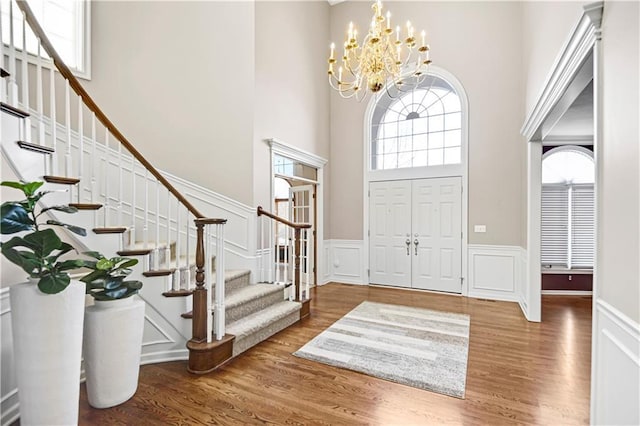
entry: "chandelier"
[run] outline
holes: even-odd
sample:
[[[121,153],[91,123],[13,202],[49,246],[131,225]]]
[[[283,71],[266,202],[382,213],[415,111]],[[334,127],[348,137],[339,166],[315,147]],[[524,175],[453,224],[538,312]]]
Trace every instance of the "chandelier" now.
[[[408,90],[411,85],[419,84],[426,77],[426,69],[431,62],[429,58],[429,47],[426,43],[426,31],[421,32],[421,41],[419,48],[412,24],[407,20],[405,36],[401,34],[400,26],[396,26],[395,32],[391,25],[391,14],[388,10],[385,18],[381,1],[377,0],[372,6],[374,12],[368,33],[360,45],[357,39],[358,33],[352,22],[349,23],[341,64],[336,71],[335,43],[331,44],[328,70],[329,84],[344,98],[354,97],[359,101],[363,100],[369,92],[378,93],[384,88],[390,97],[395,97],[397,93]]]

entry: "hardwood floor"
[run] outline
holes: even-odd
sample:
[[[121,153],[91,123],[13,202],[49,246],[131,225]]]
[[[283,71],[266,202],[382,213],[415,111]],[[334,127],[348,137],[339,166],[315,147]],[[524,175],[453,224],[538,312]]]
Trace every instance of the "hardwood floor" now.
[[[186,372],[186,361],[151,365],[141,367],[139,388],[135,396],[126,403],[108,410],[91,409],[86,400],[85,385],[81,388],[80,425],[240,424],[320,424],[343,425],[372,424],[383,425],[464,424],[476,425],[521,424],[587,424],[589,419],[590,355],[591,345],[591,297],[543,296],[543,322],[538,324],[526,322],[517,304],[394,289],[331,284],[312,290],[311,317],[287,329],[248,351],[216,372],[203,376],[193,376]],[[469,314],[471,318],[469,355],[466,396],[463,400],[405,386],[353,372],[294,357],[292,353],[364,300],[406,305]]]

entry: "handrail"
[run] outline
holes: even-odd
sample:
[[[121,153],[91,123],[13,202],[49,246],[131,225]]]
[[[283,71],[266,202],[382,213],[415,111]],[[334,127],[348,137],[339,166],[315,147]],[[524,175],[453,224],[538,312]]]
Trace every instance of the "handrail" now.
[[[257,206],[257,215],[259,216],[264,215],[281,223],[295,229],[308,229],[312,227],[312,225],[305,223],[294,223],[273,214],[269,212],[264,210],[261,206]]]
[[[82,86],[78,80],[61,58],[51,43],[43,29],[37,20],[26,0],[16,0],[17,5],[23,13],[32,30],[49,56],[53,59],[54,64],[63,77],[67,79],[70,85],[74,90],[83,100],[86,106],[95,114],[98,119],[135,158],[160,182],[197,218],[203,218],[204,216],[162,175],[123,135],[108,118]]]

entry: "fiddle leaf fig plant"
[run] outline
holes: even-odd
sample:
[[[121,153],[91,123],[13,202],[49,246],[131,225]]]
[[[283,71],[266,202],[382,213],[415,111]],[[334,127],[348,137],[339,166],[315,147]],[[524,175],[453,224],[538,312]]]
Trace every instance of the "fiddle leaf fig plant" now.
[[[52,228],[42,229],[43,225],[54,225],[63,227],[79,235],[86,236],[86,230],[80,227],[53,220],[49,220],[39,223],[40,216],[47,211],[52,210],[68,213],[74,213],[78,210],[69,206],[54,206],[41,209],[39,213],[35,213],[38,201],[51,191],[38,191],[44,182],[19,182],[3,181],[0,185],[21,190],[26,199],[18,201],[5,201],[1,206],[0,230],[2,234],[12,234],[28,231],[33,231],[22,236],[15,236],[8,241],[0,244],[2,254],[10,261],[19,266],[33,278],[39,279],[38,287],[43,293],[52,294],[61,292],[69,285],[70,279],[68,271],[82,267],[84,262],[79,259],[65,260],[59,261],[60,257],[74,249],[71,245],[62,241]]]
[[[91,295],[95,300],[102,301],[123,299],[135,295],[142,287],[142,281],[134,280],[125,281],[126,277],[132,272],[131,267],[137,264],[139,260],[122,257],[115,257],[108,259],[98,252],[92,251],[82,253],[97,260],[91,261],[87,260],[83,261],[83,266],[93,271],[80,279],[87,284],[86,289],[86,293]]]

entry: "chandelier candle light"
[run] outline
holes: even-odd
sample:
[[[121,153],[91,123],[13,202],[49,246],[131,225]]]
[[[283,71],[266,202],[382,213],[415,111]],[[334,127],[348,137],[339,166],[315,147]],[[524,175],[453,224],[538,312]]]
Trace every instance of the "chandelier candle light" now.
[[[413,26],[407,20],[406,29],[406,37],[402,37],[400,26],[393,29],[391,25],[391,14],[388,10],[385,18],[382,11],[382,2],[378,0],[372,6],[374,13],[368,33],[360,45],[357,39],[358,32],[351,21],[349,24],[341,64],[338,68],[336,77],[335,67],[337,62],[335,56],[335,43],[330,44],[330,52],[328,73],[329,83],[342,97],[347,98],[355,97],[359,101],[363,100],[369,92],[376,93],[386,87],[388,96],[394,97],[389,89],[393,85],[397,92],[402,90],[402,86],[412,82],[417,84],[425,78],[427,66],[432,62],[429,58],[429,46],[426,42],[426,31],[421,31],[421,43],[419,48]]]

